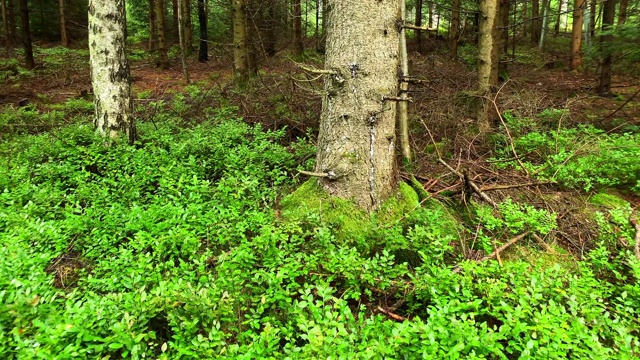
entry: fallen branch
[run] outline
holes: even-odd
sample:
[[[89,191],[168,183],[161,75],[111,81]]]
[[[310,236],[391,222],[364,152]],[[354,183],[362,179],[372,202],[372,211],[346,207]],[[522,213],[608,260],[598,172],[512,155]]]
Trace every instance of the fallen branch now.
[[[519,184],[505,185],[496,185],[484,187],[481,187],[481,190],[485,192],[488,191],[502,190],[516,188],[524,187],[535,186],[550,184],[556,184],[556,182],[554,181],[546,181],[542,182],[535,182]]]
[[[463,174],[463,178],[464,178],[466,184],[468,184],[471,189],[476,193],[484,200],[490,204],[495,208],[499,207],[498,206],[497,204],[477,186],[470,178],[468,172],[465,171]]]
[[[407,320],[407,318],[396,314],[379,306],[378,305],[377,310],[380,312],[386,315],[395,320],[399,321],[403,321]]]
[[[533,239],[537,242],[544,248],[545,248],[547,252],[552,253],[552,254],[555,253],[555,250],[551,247],[540,237],[536,234],[532,234]]]
[[[500,253],[514,244],[532,233],[528,231],[515,237],[508,241],[504,244],[496,249],[495,251],[488,255],[476,261],[477,262],[482,262],[498,257]],[[459,273],[461,270],[460,264],[453,268],[453,273]]]

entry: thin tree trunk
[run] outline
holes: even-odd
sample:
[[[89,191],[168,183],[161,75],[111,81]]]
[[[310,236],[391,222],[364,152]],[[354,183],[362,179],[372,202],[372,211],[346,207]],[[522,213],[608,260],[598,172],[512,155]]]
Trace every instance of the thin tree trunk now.
[[[8,20],[7,13],[6,0],[1,0],[0,2],[2,18],[3,26],[3,33],[5,40],[5,45],[8,49],[11,43],[10,38],[10,33]]]
[[[423,0],[416,0],[416,4],[415,25],[421,28],[422,24],[422,14]],[[418,30],[417,32],[416,30],[416,40],[418,48],[418,52],[422,54],[422,31]]]
[[[157,47],[157,36],[156,21],[156,17],[155,0],[149,0],[149,43],[148,47],[150,51],[155,51]]]
[[[276,8],[277,4],[276,0],[269,0],[267,4],[268,8],[266,11],[266,18],[267,18],[265,22],[266,26],[265,37],[265,51],[268,57],[273,57],[276,53],[276,27],[277,23],[276,18]]]
[[[302,34],[302,27],[301,4],[301,0],[293,0],[292,6],[293,14],[293,22],[294,44],[294,51],[296,55],[302,54],[304,50]]]
[[[208,62],[208,17],[206,0],[198,0],[198,13],[200,37],[199,48],[199,54],[198,58],[200,62]]]
[[[169,62],[167,53],[167,49],[165,33],[165,28],[164,5],[163,0],[155,0],[156,4],[157,35],[158,43],[159,62],[159,66],[163,69],[167,69],[169,66]]]
[[[539,0],[532,0],[532,4],[531,17],[532,21],[531,38],[531,43],[537,44],[539,40],[540,36],[541,28],[541,23],[539,17],[539,7],[540,5]]]
[[[65,9],[65,4],[64,0],[59,0],[59,11],[60,25],[60,29],[61,45],[64,47],[68,47],[69,44],[67,34],[66,28]]]
[[[478,53],[478,85],[479,95],[483,97],[490,96],[498,83],[497,72],[493,70],[497,63],[497,52],[493,49],[496,47],[495,40],[496,31],[494,30],[497,11],[497,0],[480,0],[480,14]],[[488,132],[491,128],[489,101],[482,99],[479,103],[477,117],[477,124],[481,133]]]
[[[525,0],[523,3],[522,14],[523,23],[522,26],[522,36],[525,37],[527,36],[527,30],[530,30],[528,26],[530,18],[528,18],[528,10],[527,6],[529,2]],[[533,27],[532,25],[529,27]]]
[[[179,43],[181,59],[183,74],[185,78],[187,84],[190,84],[190,78],[186,58],[186,49],[184,35],[185,23],[185,19],[182,12],[187,7],[183,5],[185,0],[179,0],[180,2],[178,9],[178,14],[179,28],[178,26]]]
[[[404,27],[401,27],[400,34],[400,43],[399,52],[401,65],[402,77],[403,77],[400,83],[400,96],[401,100],[398,104],[398,119],[400,130],[400,142],[402,151],[403,161],[408,164],[412,161],[411,148],[409,140],[409,128],[408,105],[408,92],[409,82],[405,79],[409,77],[408,58],[406,39],[406,31]],[[402,23],[406,22],[406,0],[401,0],[401,19]]]
[[[550,0],[543,0],[542,7],[543,5],[543,12],[542,25],[540,37],[538,46],[541,51],[544,47],[544,45],[548,27],[548,21],[549,15],[548,13],[550,5]]]
[[[600,36],[602,57],[600,78],[597,90],[599,95],[602,96],[608,97],[612,96],[611,89],[611,78],[612,58],[610,46],[614,39],[612,34],[605,33],[612,28],[615,21],[616,0],[605,0],[603,5],[602,30],[604,34]]]
[[[429,28],[433,28],[433,19],[434,5],[433,1],[429,1],[428,14],[428,26]]]
[[[561,15],[563,8],[564,0],[559,0],[558,5],[558,11],[556,17],[556,21],[554,27],[554,37],[559,37],[561,19]]]
[[[27,0],[19,0],[21,19],[22,40],[24,51],[25,62],[25,66],[27,69],[31,69],[35,68],[35,63],[33,55],[32,41],[30,27],[29,15],[28,4]]]
[[[588,0],[585,0],[585,10],[583,17],[584,25],[583,24],[584,30],[583,28],[584,41],[588,49],[591,49],[591,39],[592,35],[591,30],[591,15],[592,9],[586,2]]]
[[[183,37],[186,54],[186,56],[190,56],[194,52],[193,39],[193,24],[191,14],[192,14],[191,7],[191,0],[181,0],[183,5],[182,10],[181,16],[183,17]]]
[[[176,40],[176,42],[179,35],[179,33],[178,28],[180,23],[178,18],[178,14],[180,2],[180,0],[172,0],[172,40]]]
[[[507,58],[509,46],[509,26],[510,4],[510,0],[499,0],[498,9],[498,17],[496,20],[496,24],[495,29],[500,33],[497,37],[499,40],[499,46],[496,47],[499,49],[498,62],[498,74],[506,75],[507,71]]]
[[[459,35],[460,21],[460,12],[461,0],[453,0],[451,26],[449,35],[450,47],[450,55],[452,59],[457,59],[457,52]]]
[[[125,7],[124,0],[89,0],[89,43],[92,85],[95,96],[95,115],[94,124],[98,132],[107,137],[115,138],[124,134],[132,144],[136,139],[136,129],[133,114],[133,100],[131,92],[131,81],[129,64],[126,56],[125,25]]]
[[[7,0],[7,16],[9,27],[9,32],[11,44],[12,45],[16,43],[17,35],[17,25],[16,21],[15,14],[14,0]]]
[[[572,29],[572,37],[570,58],[570,62],[569,66],[570,70],[575,71],[577,70],[581,63],[581,52],[582,34],[582,30],[584,18],[584,12],[586,4],[586,0],[574,0],[573,22]]]
[[[362,208],[371,211],[375,209],[394,192],[397,186],[395,147],[396,102],[392,99],[398,95],[398,26],[399,2],[385,1],[344,0],[332,2],[327,25],[327,46],[325,68],[334,73],[325,77],[325,88],[318,142],[318,152],[315,171],[327,175],[319,180],[319,185],[331,195],[352,200]]]
[[[590,2],[589,15],[590,19],[589,26],[589,30],[590,38],[592,39],[595,35],[596,24],[597,16],[597,0],[591,0]]]
[[[618,21],[617,24],[618,26],[622,25],[626,22],[627,18],[628,0],[621,0],[620,4]]]
[[[246,10],[244,0],[233,0],[233,28],[234,50],[234,74],[236,82],[239,87],[244,87],[249,79],[248,41],[247,37]]]

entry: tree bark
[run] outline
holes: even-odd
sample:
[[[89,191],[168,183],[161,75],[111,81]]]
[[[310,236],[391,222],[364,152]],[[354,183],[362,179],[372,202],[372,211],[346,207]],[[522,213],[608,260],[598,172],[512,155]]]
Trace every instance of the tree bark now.
[[[527,6],[529,2],[525,0],[523,3],[522,14],[523,23],[522,24],[522,36],[525,37],[527,36],[527,30],[531,30],[529,28],[533,26],[527,27],[529,18],[528,17],[528,10]]]
[[[156,50],[157,46],[157,36],[156,21],[156,17],[155,0],[149,0],[149,43],[148,47],[150,51]]]
[[[180,23],[179,22],[178,16],[179,6],[179,1],[181,0],[172,0],[172,40],[176,40],[179,36],[179,30],[178,28]]]
[[[499,36],[495,36],[499,41],[499,46],[496,47],[499,49],[498,60],[498,74],[506,74],[507,70],[507,57],[509,45],[509,26],[510,4],[510,0],[499,0],[498,9],[498,15],[496,22],[495,30],[498,31]]]
[[[607,31],[611,30],[615,21],[616,0],[605,0],[603,5],[602,30],[605,34],[600,37],[602,57],[601,64],[601,71],[597,91],[600,96],[608,97],[612,96],[611,89],[611,76],[612,58],[610,46],[614,39],[612,34],[606,34]]]
[[[569,68],[573,71],[577,70],[581,63],[581,54],[582,32],[584,13],[585,8],[586,4],[586,0],[574,0],[573,20],[572,31],[572,37],[570,59]]]
[[[244,0],[233,0],[233,29],[234,51],[234,76],[238,86],[242,87],[247,83],[249,76],[249,61],[247,31],[245,4]]]
[[[497,53],[494,48],[496,48],[496,32],[494,29],[496,20],[497,8],[497,0],[480,0],[479,44],[478,42],[478,85],[479,95],[485,97],[491,95],[498,83],[497,69]],[[478,106],[477,121],[478,128],[481,133],[487,132],[491,129],[491,125],[489,101],[485,99],[481,99]]]
[[[31,69],[35,68],[35,63],[33,55],[33,51],[29,17],[28,2],[27,0],[20,0],[19,2],[21,18],[22,44],[23,43],[25,62],[25,66],[27,69]]]
[[[378,1],[345,0],[331,3],[327,28],[327,46],[325,68],[333,73],[325,77],[325,89],[318,142],[318,152],[315,171],[327,175],[318,182],[329,194],[354,201],[362,208],[371,211],[375,209],[395,191],[398,182],[395,158],[395,146],[396,102],[385,97],[396,98],[398,89],[398,45],[399,31],[398,27],[399,1]]]
[[[460,24],[460,14],[461,0],[453,0],[452,9],[452,15],[450,31],[449,35],[450,47],[450,55],[452,59],[457,59],[457,53],[458,43]]]
[[[178,29],[180,53],[183,73],[187,84],[190,84],[190,77],[186,60],[186,48],[184,35],[185,23],[185,19],[182,12],[187,7],[184,4],[185,0],[179,0],[178,17],[179,25]]]
[[[595,35],[596,24],[597,18],[597,0],[592,0],[590,1],[589,14],[590,19],[589,24],[589,29],[590,39],[592,39]]]
[[[11,42],[10,39],[10,33],[8,20],[7,13],[6,0],[1,0],[0,3],[2,17],[3,27],[3,33],[5,40],[5,45],[7,48],[9,47]]]
[[[191,0],[181,0],[182,6],[181,15],[183,19],[182,23],[183,31],[184,31],[183,36],[184,45],[186,53],[185,52],[186,56],[190,56],[194,52],[193,39],[193,24],[191,14]]]
[[[539,0],[532,0],[531,19],[532,19],[531,38],[531,43],[537,44],[539,40],[540,36],[541,28],[541,22],[539,18],[540,14],[539,13],[539,9],[540,5]]]
[[[165,23],[164,8],[164,4],[163,0],[155,0],[156,4],[157,38],[159,58],[159,66],[163,69],[167,69],[169,66],[169,62],[167,52],[166,40],[165,33]]]
[[[408,104],[408,96],[409,84],[406,78],[410,77],[408,63],[408,55],[406,39],[406,31],[403,26],[400,31],[400,38],[399,49],[401,74],[403,78],[400,83],[400,95],[401,101],[397,104],[398,120],[400,131],[400,145],[402,151],[403,161],[405,164],[409,164],[412,159],[411,148],[409,140],[409,127]],[[406,0],[401,0],[401,22],[406,24]]]
[[[422,24],[422,16],[423,0],[416,0],[416,4],[415,25],[421,28]],[[416,40],[418,48],[418,52],[422,54],[422,31],[417,30],[419,31],[414,32],[416,33]]]
[[[618,21],[617,24],[618,26],[622,25],[626,22],[627,18],[628,0],[621,0],[620,4]]]
[[[59,0],[59,7],[60,29],[61,45],[64,47],[68,47],[69,44],[67,34],[66,28],[65,9],[65,1],[63,0]]]
[[[208,62],[208,17],[206,0],[198,0],[198,13],[200,38],[199,47],[199,54],[198,58],[200,62]]]
[[[133,100],[131,92],[131,81],[129,64],[126,55],[125,26],[125,5],[124,0],[90,0],[88,9],[89,17],[89,41],[91,77],[94,94],[95,113],[94,124],[98,132],[106,137],[116,138],[124,134],[132,144],[136,139],[136,129],[133,114]]]
[[[302,23],[301,4],[301,0],[293,0],[292,4],[293,18],[293,24],[294,46],[294,51],[296,55],[300,55],[303,53],[304,49],[302,31]]]
[[[540,36],[538,46],[541,51],[544,47],[545,39],[547,34],[548,24],[548,19],[549,15],[548,13],[550,5],[550,0],[543,0],[542,7],[543,14],[542,19],[542,24]]]
[[[433,1],[429,1],[428,14],[428,26],[429,28],[433,28],[433,19],[434,5]]]

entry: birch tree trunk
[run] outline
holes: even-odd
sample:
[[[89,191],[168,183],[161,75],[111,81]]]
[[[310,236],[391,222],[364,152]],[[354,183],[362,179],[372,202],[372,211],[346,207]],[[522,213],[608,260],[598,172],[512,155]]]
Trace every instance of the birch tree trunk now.
[[[550,0],[543,0],[542,7],[543,15],[542,24],[539,42],[538,46],[541,51],[544,47],[544,45],[546,38],[548,26],[548,21],[549,15],[548,13],[550,5]]]
[[[198,58],[200,62],[208,62],[208,14],[207,10],[208,8],[206,0],[198,0],[198,11],[200,39],[199,46],[199,53]]]
[[[31,36],[29,14],[27,0],[20,0],[19,2],[21,18],[22,44],[23,43],[25,62],[25,66],[27,69],[31,69],[35,68],[35,63],[33,55],[32,39]]]
[[[399,1],[376,1],[344,0],[329,2],[325,68],[332,73],[326,76],[318,144],[318,152],[315,172],[327,174],[318,180],[321,186],[331,195],[352,200],[365,210],[372,211],[393,193],[398,183],[395,152],[396,101],[385,98],[398,96],[398,47],[399,33],[398,29]]]
[[[497,85],[498,78],[496,69],[497,67],[497,51],[495,51],[496,33],[494,29],[496,20],[497,8],[497,0],[480,0],[480,7],[479,39],[478,44],[478,88],[480,96],[490,96],[493,88]],[[486,132],[491,129],[489,101],[482,99],[478,106],[477,123],[480,132]]]
[[[110,138],[116,138],[124,134],[132,144],[136,139],[136,129],[133,114],[133,101],[131,91],[131,81],[129,64],[126,56],[125,27],[125,5],[124,0],[90,0],[88,8],[90,62],[92,87],[93,85],[95,112],[94,125],[99,133]]]
[[[159,58],[159,66],[163,69],[167,69],[169,66],[169,62],[167,52],[166,40],[165,33],[165,23],[164,8],[164,4],[163,0],[155,0],[156,8],[156,19],[157,23],[156,27],[157,31],[157,39]]]
[[[600,37],[602,57],[601,64],[601,71],[599,79],[599,83],[597,89],[599,95],[605,97],[612,97],[611,86],[611,78],[612,58],[610,46],[613,41],[613,35],[609,34],[605,34]],[[603,5],[602,26],[602,31],[606,32],[612,29],[615,20],[616,0],[605,0]]]
[[[586,0],[574,0],[573,22],[572,29],[572,39],[571,46],[570,61],[569,68],[573,71],[577,70],[581,63],[581,54],[582,32],[584,13],[585,8],[586,4]]]
[[[67,34],[66,28],[65,9],[65,1],[63,0],[59,0],[59,11],[60,27],[61,45],[64,47],[68,47],[69,44]]]
[[[241,87],[245,85],[249,77],[249,61],[247,31],[245,4],[244,0],[233,0],[233,29],[234,51],[234,74],[237,84]]]

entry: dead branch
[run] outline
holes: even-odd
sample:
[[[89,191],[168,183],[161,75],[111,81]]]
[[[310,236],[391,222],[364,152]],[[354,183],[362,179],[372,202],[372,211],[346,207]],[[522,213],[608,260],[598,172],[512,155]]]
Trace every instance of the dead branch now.
[[[407,318],[396,314],[388,310],[381,308],[383,307],[378,306],[377,309],[380,312],[397,321],[403,321],[407,320]]]
[[[495,185],[491,186],[483,187],[480,189],[484,192],[488,191],[503,190],[515,188],[544,185],[549,184],[556,184],[556,182],[554,181],[544,181],[542,182],[534,182],[518,184],[506,185]]]
[[[532,232],[528,231],[515,237],[508,241],[504,244],[496,249],[495,251],[488,255],[476,261],[477,262],[483,262],[497,257],[500,253],[527,236]],[[453,268],[453,273],[459,273],[461,270],[460,264]]]
[[[552,253],[552,254],[555,253],[555,250],[548,245],[543,239],[536,234],[532,234],[533,239],[537,242],[544,248],[545,248],[547,252]]]

